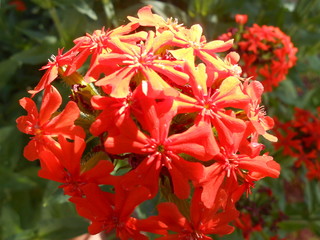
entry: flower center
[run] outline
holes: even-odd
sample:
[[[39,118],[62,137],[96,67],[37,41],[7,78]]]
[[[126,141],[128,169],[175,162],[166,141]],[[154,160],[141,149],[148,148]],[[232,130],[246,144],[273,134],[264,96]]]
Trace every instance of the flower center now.
[[[203,235],[201,233],[193,232],[194,233],[189,233],[182,237],[184,238],[181,239],[186,240],[198,240],[203,239]]]
[[[35,124],[33,128],[33,133],[35,136],[43,134],[42,133],[41,127],[37,124]]]
[[[189,46],[195,49],[199,49],[203,47],[203,44],[198,42],[190,41],[189,42]]]
[[[157,148],[157,152],[163,153],[165,151],[165,147],[162,145],[158,145]]]

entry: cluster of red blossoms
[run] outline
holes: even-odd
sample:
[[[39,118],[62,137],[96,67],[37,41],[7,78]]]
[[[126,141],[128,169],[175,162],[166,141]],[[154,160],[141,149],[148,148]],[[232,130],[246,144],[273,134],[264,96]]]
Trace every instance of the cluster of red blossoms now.
[[[239,29],[232,29],[228,32],[220,36],[219,39],[226,41],[235,38],[234,49],[240,54],[242,61],[240,64],[246,77],[252,77],[257,80],[261,81],[266,91],[272,91],[272,87],[277,87],[281,81],[285,80],[288,70],[294,66],[297,60],[296,54],[297,50],[292,43],[290,38],[277,27],[265,25],[261,26],[254,24],[250,27],[244,27],[244,25],[247,21],[247,15],[236,15],[236,21],[239,25]]]
[[[309,111],[303,109],[295,108],[294,119],[284,123],[277,123],[276,133],[279,139],[280,139],[281,145],[277,143],[274,144],[277,149],[282,149],[282,154],[296,158],[295,167],[300,168],[303,164],[307,170],[307,175],[308,179],[313,179],[320,180],[320,108],[317,109],[317,114],[315,115]]]
[[[267,153],[261,154],[265,146],[257,141],[260,135],[272,141],[277,139],[267,132],[274,124],[260,105],[263,87],[260,82],[240,77],[241,69],[237,64],[240,55],[232,51],[222,58],[218,55],[232,47],[233,41],[206,41],[200,25],[194,25],[189,29],[171,19],[166,20],[152,12],[149,5],[138,10],[138,18],[128,16],[129,23],[112,30],[98,30],[74,40],[75,46],[64,54],[62,50],[41,70],[46,70],[38,85],[30,92],[31,98],[21,98],[20,103],[28,114],[17,119],[18,128],[23,132],[33,136],[24,150],[24,156],[29,160],[40,160],[39,176],[53,181],[60,182],[65,194],[71,196],[70,201],[75,204],[78,214],[90,220],[89,232],[93,234],[114,231],[120,239],[147,239],[146,232],[158,234],[159,239],[211,239],[210,234],[226,235],[235,229],[228,224],[239,216],[235,204],[244,192],[249,193],[255,182],[265,177],[278,178],[280,167]],[[139,220],[134,212],[136,207],[142,203],[159,196],[158,215]],[[70,86],[71,96],[65,107],[61,111],[62,97],[52,84],[59,77]],[[32,97],[42,91],[44,92],[39,111]],[[155,30],[144,31],[145,27]]]
[[[239,218],[235,220],[235,227],[241,230],[242,234],[244,240],[250,240],[253,234],[258,232],[262,235],[266,236],[267,234],[274,236],[269,239],[272,240],[279,239],[277,234],[278,230],[277,224],[283,220],[287,219],[287,216],[276,206],[278,199],[274,195],[271,189],[266,187],[261,187],[257,189],[258,194],[254,195],[252,199],[243,197],[238,201],[236,205],[240,212]]]
[[[12,0],[8,2],[8,4],[14,6],[16,11],[18,11],[22,12],[26,10],[27,8],[25,3],[21,0]]]

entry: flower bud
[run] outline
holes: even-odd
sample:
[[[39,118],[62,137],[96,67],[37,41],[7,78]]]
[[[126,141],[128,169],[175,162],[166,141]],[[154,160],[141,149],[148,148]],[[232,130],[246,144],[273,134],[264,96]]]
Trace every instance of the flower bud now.
[[[244,14],[236,14],[235,17],[236,24],[237,23],[241,25],[247,24],[246,23],[248,19],[248,15]]]

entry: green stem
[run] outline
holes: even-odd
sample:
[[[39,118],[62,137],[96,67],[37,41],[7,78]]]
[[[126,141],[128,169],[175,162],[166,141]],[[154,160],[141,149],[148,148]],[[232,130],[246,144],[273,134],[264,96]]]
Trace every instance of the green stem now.
[[[46,0],[48,4],[48,6],[51,6],[48,9],[50,15],[54,23],[60,37],[60,41],[63,46],[65,46],[67,38],[66,32],[65,32],[62,24],[60,20],[57,12],[55,7],[53,5],[51,1],[52,0]]]
[[[176,196],[172,191],[169,180],[170,179],[166,178],[165,177],[164,184],[161,184],[160,190],[162,195],[166,200],[166,201],[174,203],[178,208],[181,214],[184,215],[190,222],[190,204],[187,199],[181,199]]]
[[[265,232],[261,231],[260,233],[264,240],[269,240],[270,238],[269,237]]]

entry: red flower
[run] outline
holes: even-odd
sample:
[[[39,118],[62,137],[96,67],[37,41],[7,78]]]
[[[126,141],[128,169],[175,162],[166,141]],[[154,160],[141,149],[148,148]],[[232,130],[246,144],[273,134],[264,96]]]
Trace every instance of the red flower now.
[[[121,98],[115,98],[107,96],[95,96],[91,98],[91,103],[93,108],[97,110],[102,110],[102,112],[97,116],[95,120],[90,127],[90,131],[93,135],[97,136],[103,133],[114,129],[125,118],[129,117],[132,110],[132,106],[134,103],[135,93],[129,93],[127,97]]]
[[[75,55],[71,52],[70,51],[62,55],[63,49],[59,49],[58,51],[58,55],[56,56],[52,55],[47,65],[43,66],[40,70],[46,70],[45,74],[43,76],[40,80],[36,87],[32,90],[27,91],[33,96],[37,93],[48,87],[59,75],[59,71],[63,71],[61,69],[63,66],[71,64]]]
[[[24,156],[29,160],[33,160],[37,159],[40,152],[50,146],[52,147],[56,145],[54,138],[60,135],[70,139],[74,139],[76,135],[84,139],[85,133],[81,127],[74,125],[74,121],[79,117],[80,112],[75,102],[68,102],[64,110],[59,114],[54,116],[62,101],[61,97],[56,89],[52,85],[45,90],[39,113],[35,104],[31,98],[24,98],[20,99],[20,105],[28,112],[28,116],[21,116],[16,120],[18,129],[22,132],[33,136],[28,144],[24,149]]]
[[[244,186],[247,187],[251,187],[253,182],[268,176],[270,177],[277,178],[280,173],[280,165],[274,161],[272,157],[267,155],[259,156],[260,155],[250,156],[245,153],[238,152],[240,143],[243,141],[243,133],[238,134],[234,133],[233,136],[234,142],[230,145],[222,145],[221,148],[220,153],[214,157],[215,163],[205,169],[206,175],[200,185],[203,189],[201,199],[208,208],[212,205],[212,201],[222,185],[228,186],[230,191],[235,191],[235,199],[242,194],[236,193],[240,187],[244,192],[246,189],[239,186],[243,183],[252,183]]]
[[[136,226],[137,219],[130,216],[137,205],[149,198],[149,193],[147,189],[142,187],[137,187],[128,192],[117,188],[115,194],[101,191],[97,185],[88,185],[83,187],[83,191],[85,195],[85,198],[73,197],[69,200],[75,204],[79,215],[90,220],[90,225],[88,229],[90,234],[96,234],[102,231],[109,232],[115,229],[118,237],[123,240],[136,239],[147,240],[147,237],[140,233],[140,231]]]
[[[243,132],[246,126],[244,121],[235,117],[232,111],[228,111],[225,109],[230,107],[240,109],[244,108],[249,103],[249,97],[242,92],[241,83],[236,77],[229,77],[225,79],[217,89],[213,89],[207,86],[206,68],[202,64],[196,67],[186,64],[187,70],[190,74],[190,84],[192,88],[193,98],[181,94],[177,99],[178,101],[178,112],[199,112],[198,119],[210,122],[217,129],[220,141],[226,141],[231,143],[233,141],[231,134],[234,132]]]
[[[231,48],[233,44],[233,40],[224,41],[220,40],[216,40],[207,42],[204,36],[202,35],[203,31],[202,27],[198,24],[194,24],[190,29],[183,30],[179,36],[173,39],[173,44],[181,48],[176,50],[171,50],[170,53],[177,59],[185,60],[194,62],[196,56],[203,60],[206,58],[206,55],[209,55],[213,57],[217,57],[215,53],[227,51]]]
[[[138,221],[138,225],[142,230],[153,231],[158,227],[171,231],[165,236],[158,238],[160,240],[171,240],[178,239],[182,240],[195,239],[195,240],[199,239],[208,240],[213,238],[206,236],[210,234],[226,235],[232,233],[235,228],[227,224],[238,217],[238,212],[228,198],[226,192],[221,190],[214,201],[214,205],[209,208],[205,207],[200,199],[199,188],[193,197],[190,209],[190,216],[184,216],[175,204],[167,202],[158,204],[157,208],[159,213],[159,216],[153,216],[145,220]]]
[[[263,136],[265,138],[270,141],[274,142],[278,141],[276,137],[268,133],[267,131],[273,128],[274,124],[274,122],[272,118],[268,116],[266,116],[266,114],[264,110],[260,105],[261,101],[261,97],[263,93],[264,89],[261,83],[257,81],[253,81],[249,83],[249,81],[245,81],[244,87],[244,91],[249,97],[250,95],[250,102],[245,109],[248,119],[249,117],[250,123],[249,127],[253,133],[257,132],[256,133]]]
[[[40,159],[39,176],[61,183],[61,187],[75,205],[79,214],[90,221],[89,232],[94,233],[115,231],[118,239],[149,239],[142,233],[146,231],[162,235],[161,239],[210,239],[209,234],[225,235],[231,233],[234,228],[228,224],[238,216],[235,204],[244,192],[249,193],[255,182],[267,176],[278,177],[280,168],[273,158],[260,152],[265,146],[257,141],[260,135],[270,140],[276,139],[267,132],[273,127],[273,122],[260,106],[263,89],[262,84],[241,77],[240,57],[238,53],[231,52],[221,59],[217,53],[229,50],[233,44],[233,40],[206,41],[201,25],[196,24],[188,28],[171,19],[166,20],[151,11],[151,5],[138,10],[138,18],[128,17],[131,22],[112,30],[101,29],[74,40],[75,46],[63,54],[60,49],[57,56],[41,69],[47,70],[34,90],[29,92],[33,95],[45,89],[39,111],[31,98],[24,98],[19,101],[28,114],[17,119],[18,129],[32,136],[29,144],[25,147],[24,154],[29,160]],[[269,36],[269,29],[264,29],[262,33],[264,40],[251,45],[246,42],[239,44],[254,54],[241,57],[244,61],[248,58],[253,69],[266,76],[269,66],[255,65],[256,53],[272,51],[280,60],[287,54],[278,50],[278,41]],[[134,211],[138,205],[157,196],[168,202],[158,204],[159,215],[140,220]],[[60,76],[70,87],[71,97],[62,112],[56,112],[62,103],[61,95],[51,85]],[[270,60],[274,69],[284,75],[286,62],[274,63]],[[308,133],[313,126],[310,122],[304,126],[296,125],[302,135]],[[304,143],[306,147],[313,147],[313,137],[306,137]],[[314,151],[304,155],[303,163],[309,164]],[[238,17],[241,30],[246,19]],[[146,27],[148,32],[141,30]]]
[[[264,86],[266,91],[271,91],[272,86],[277,86],[280,81],[284,80],[289,68],[295,65],[297,59],[295,55],[297,50],[293,45],[289,37],[282,32],[279,28],[271,26],[261,26],[254,24],[248,31],[248,33],[243,33],[243,40],[239,42],[240,49],[244,52],[243,58],[245,62],[243,66],[243,71],[247,73],[250,76],[256,77],[261,76],[261,81]],[[262,64],[258,65],[260,61]],[[257,69],[253,68],[251,67],[257,67]]]
[[[246,23],[248,19],[248,15],[244,14],[236,14],[235,17],[236,24],[237,23],[241,25],[247,24]]]
[[[280,238],[280,237],[276,235],[277,236],[273,236],[269,239],[272,240],[288,240],[288,238]]]
[[[142,40],[146,38],[146,33],[141,31],[136,33],[130,34],[129,33],[135,30],[139,25],[135,23],[131,23],[121,26],[112,30],[103,30],[105,29],[93,31],[93,34],[86,34],[86,36],[80,37],[74,40],[75,46],[68,51],[73,52],[77,55],[66,71],[66,75],[70,75],[70,74],[78,69],[82,66],[89,56],[91,56],[90,64],[90,68],[87,73],[87,77],[91,77],[91,67],[96,64],[97,64],[96,60],[98,56],[106,51],[119,52],[119,46],[117,46],[123,42],[128,43],[134,43]]]
[[[69,142],[61,136],[59,136],[59,148],[52,151],[45,150],[40,153],[41,168],[38,173],[40,177],[63,183],[60,187],[64,189],[64,194],[72,196],[82,196],[83,194],[82,188],[90,183],[111,185],[115,184],[115,176],[110,176],[110,172],[113,171],[113,164],[110,162],[105,160],[101,160],[92,168],[84,172],[81,169],[81,159],[86,145],[83,139],[75,136],[74,142]]]
[[[241,213],[239,217],[235,221],[235,225],[236,227],[241,229],[242,231],[243,238],[246,240],[250,240],[250,235],[251,237],[252,232],[258,231],[260,232],[263,230],[261,225],[259,224],[253,225],[251,218],[251,215],[248,213]]]
[[[210,126],[204,122],[202,122],[190,128],[185,132],[168,136],[170,124],[176,112],[172,105],[172,101],[165,99],[159,102],[142,95],[139,100],[144,114],[138,118],[143,127],[151,135],[147,135],[140,131],[131,119],[126,119],[116,133],[110,132],[105,144],[106,151],[115,154],[119,154],[129,152],[146,155],[145,159],[141,162],[137,168],[130,172],[125,177],[126,187],[137,185],[147,186],[153,195],[158,191],[158,179],[162,168],[166,168],[169,172],[172,180],[174,192],[179,198],[187,198],[190,190],[188,179],[198,181],[202,176],[203,166],[199,163],[187,161],[177,154],[184,153],[190,155],[200,160],[205,161],[211,158],[214,154],[214,144]]]
[[[163,19],[164,18],[156,14],[153,14],[151,10],[152,6],[148,5],[149,6],[145,6],[140,9],[139,9],[137,14],[138,18],[130,16],[126,17],[133,23],[137,23],[141,26],[148,27],[146,26],[151,27],[151,26],[155,27],[157,31],[162,32],[166,30],[169,30],[175,33],[178,33],[180,29],[181,30],[185,29],[185,27],[181,25],[184,25],[182,24],[178,24],[176,20],[172,21],[172,19],[167,19],[167,21]]]
[[[106,67],[113,67],[117,64],[119,65],[114,72],[99,80],[94,84],[97,86],[103,86],[106,92],[113,97],[117,97],[119,98],[126,97],[130,91],[130,83],[133,77],[140,73],[144,77],[140,80],[148,81],[150,90],[149,90],[148,95],[154,94],[155,96],[161,92],[165,91],[164,94],[169,95],[178,95],[178,92],[176,91],[158,75],[162,74],[170,79],[179,85],[185,84],[188,80],[188,76],[184,73],[176,69],[176,66],[182,65],[183,61],[179,61],[162,59],[161,55],[155,53],[158,51],[172,40],[173,34],[167,31],[155,36],[154,32],[150,31],[145,42],[137,45],[128,46],[122,43],[117,44],[120,50],[121,48],[121,53],[111,53],[101,54],[98,60],[100,65]]]
[[[278,149],[282,149],[284,155],[288,155],[293,157],[296,159],[295,164],[296,167],[303,165],[307,168],[307,177],[310,179],[320,179],[320,175],[318,170],[320,169],[320,163],[318,158],[320,150],[320,115],[320,111],[318,108],[318,112],[316,115],[307,110],[296,108],[295,111],[294,119],[290,121],[283,123],[278,122],[276,130],[277,135],[280,139],[279,143],[273,145]]]
[[[279,83],[285,79],[289,69],[295,65],[297,58],[296,56],[297,50],[292,43],[290,38],[277,27],[253,24],[254,25],[243,30],[241,25],[239,30],[227,33],[220,36],[219,39],[225,40],[234,38],[239,39],[234,45],[241,57],[241,63],[242,71],[245,77],[252,77],[262,82],[266,92],[267,91],[271,91],[272,87],[276,87]],[[240,24],[246,20],[242,15],[236,15],[236,21]]]
[[[208,54],[212,56],[216,56],[215,53],[226,51],[232,47],[233,40],[228,39],[228,41],[226,42],[220,40],[216,40],[208,42],[203,34],[203,28],[198,24],[193,25],[189,30],[171,19],[169,19],[166,21],[160,16],[151,12],[151,6],[145,6],[138,11],[138,18],[128,17],[129,20],[134,23],[139,23],[141,26],[156,27],[157,31],[162,33],[166,31],[173,33],[171,45],[179,47],[179,49],[169,51],[176,59],[183,60],[187,60],[194,61],[195,56],[197,56],[201,59],[204,59],[203,55],[204,53]]]
[[[22,12],[26,10],[27,8],[25,4],[22,0],[10,0],[8,4],[15,6],[16,10]]]

